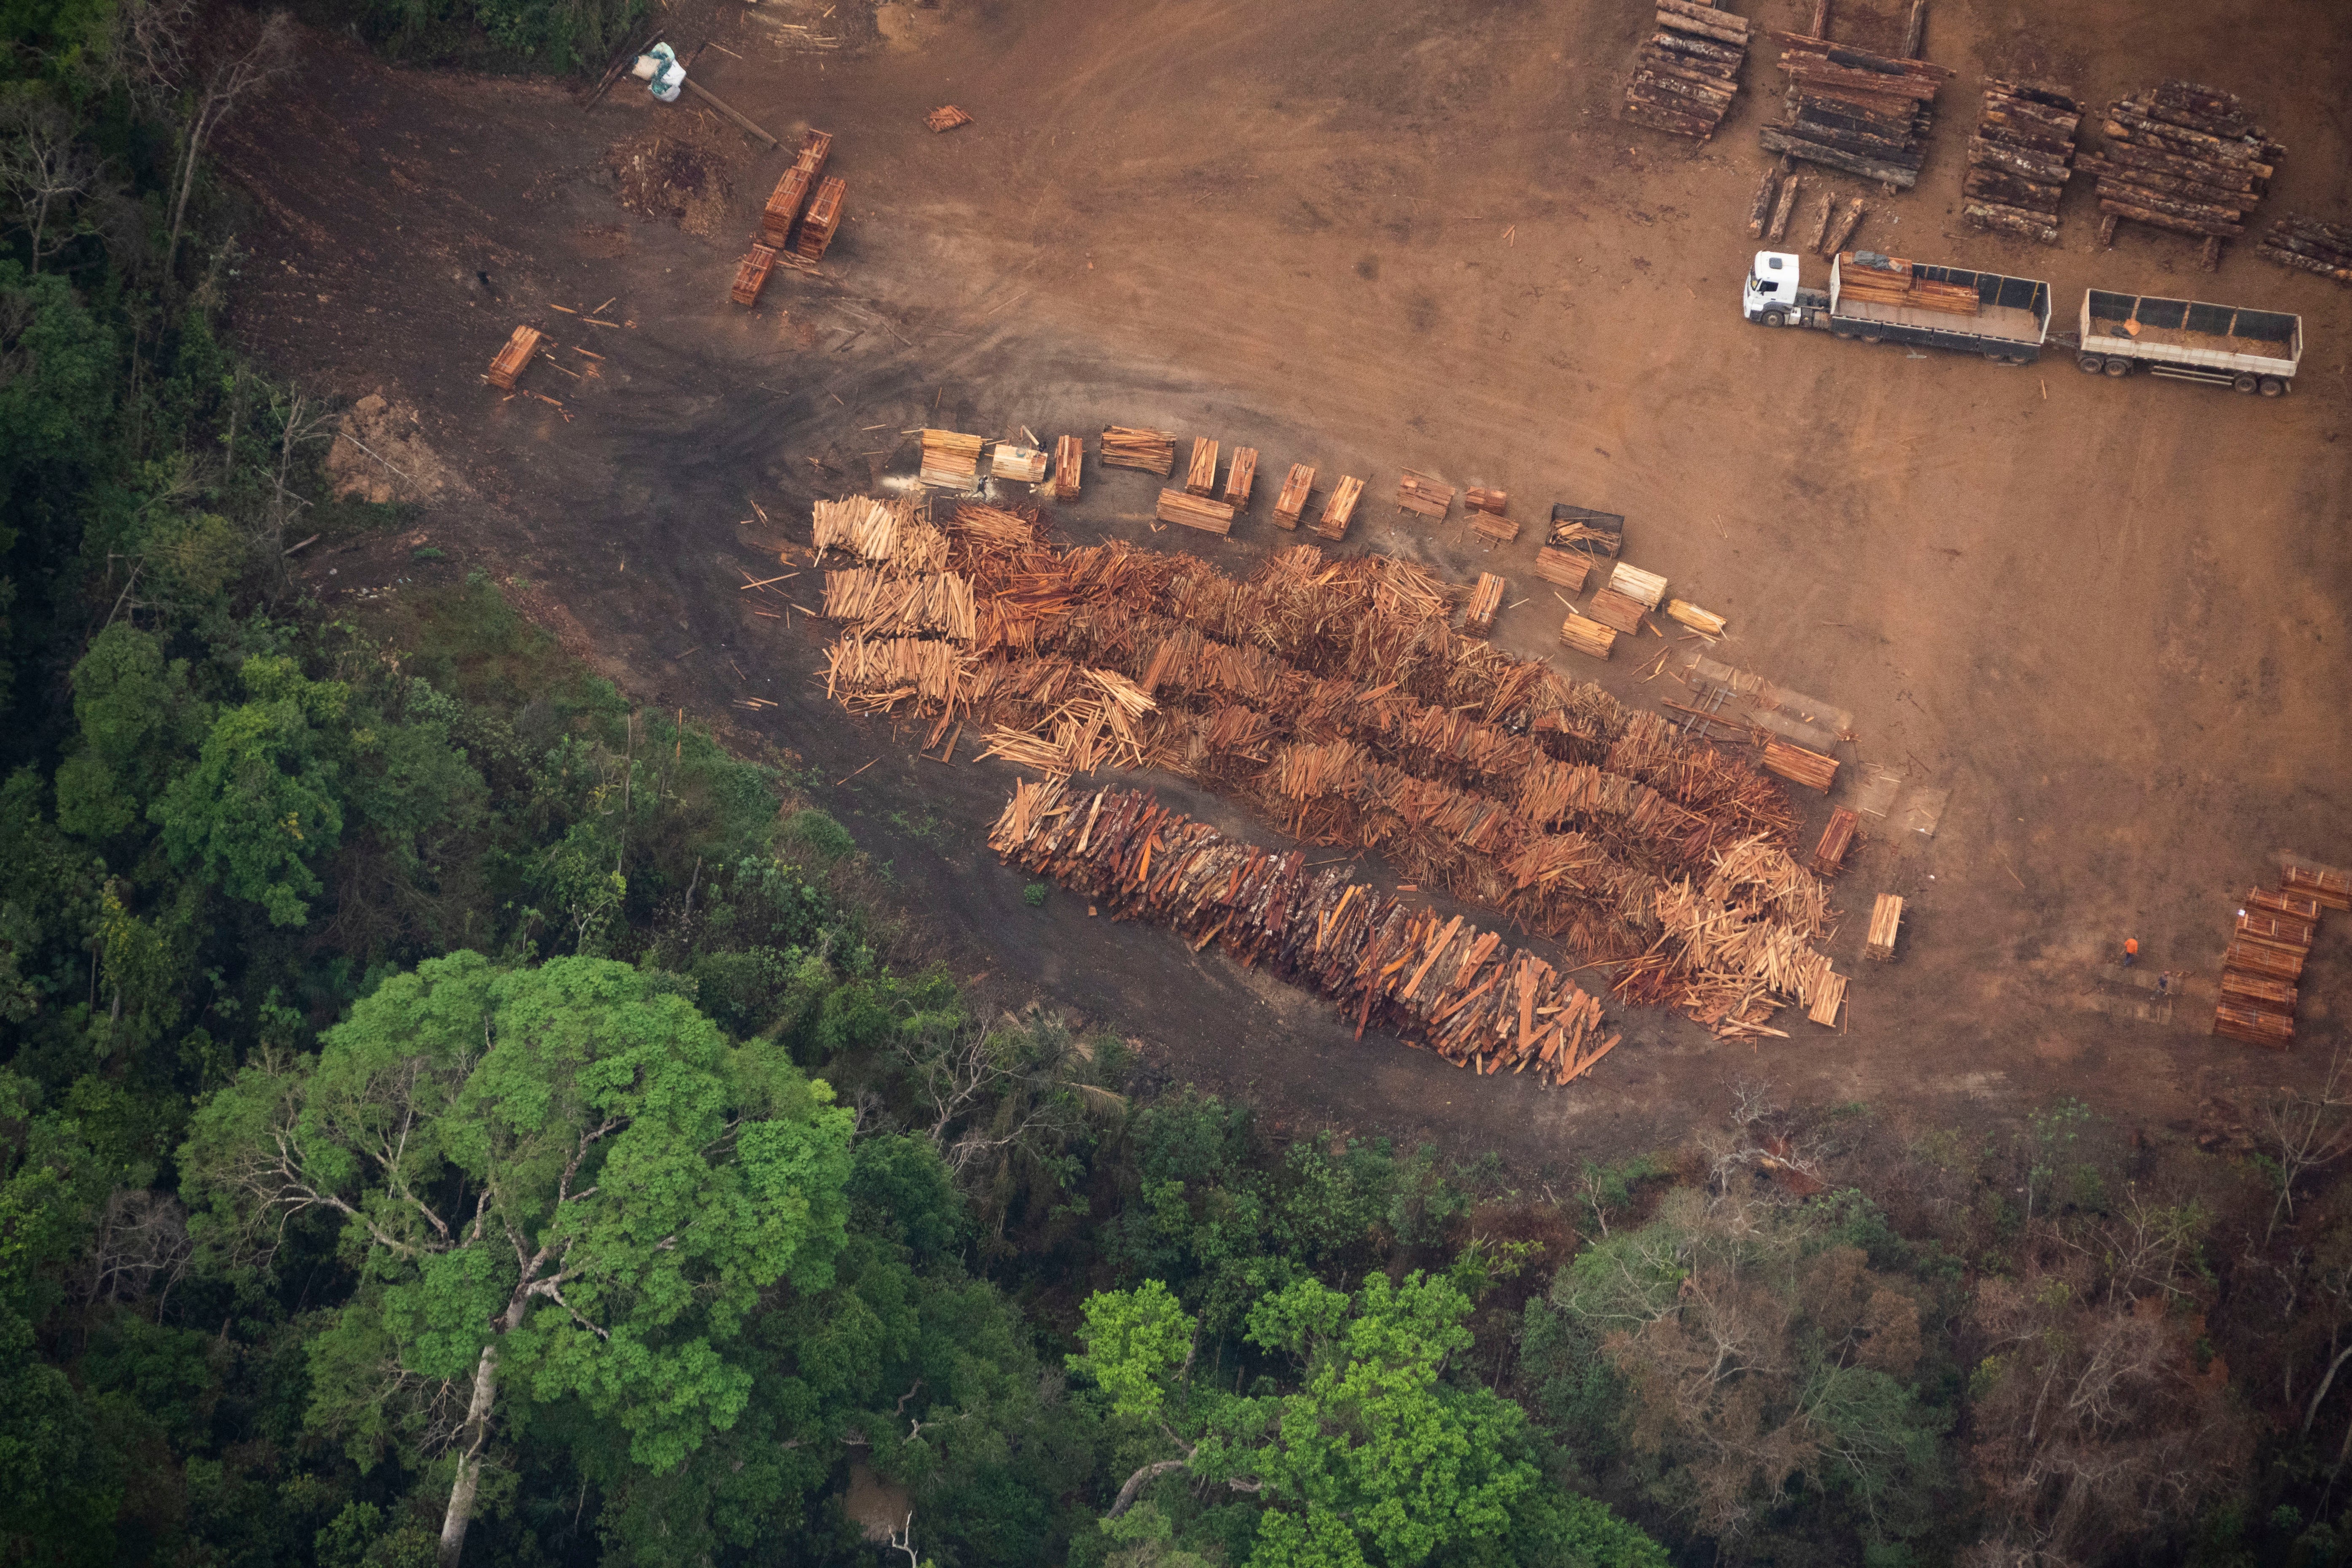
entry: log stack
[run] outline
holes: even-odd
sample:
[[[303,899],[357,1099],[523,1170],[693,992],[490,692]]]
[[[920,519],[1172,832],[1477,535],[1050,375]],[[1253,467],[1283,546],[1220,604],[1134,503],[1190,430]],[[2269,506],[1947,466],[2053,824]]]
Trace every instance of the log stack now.
[[[969,492],[978,488],[978,459],[986,441],[982,437],[927,427],[920,432],[921,462],[919,477],[922,484]]]
[[[1319,537],[1337,542],[1344,538],[1364,489],[1364,480],[1352,476],[1344,476],[1339,485],[1329,495],[1324,512],[1316,531]]]
[[[2282,218],[2274,222],[2257,250],[2262,257],[2282,266],[2329,278],[2340,283],[2352,283],[2352,229],[2308,218]]]
[[[1826,794],[1833,784],[1839,765],[1837,760],[1776,738],[1767,742],[1761,763],[1766,771],[1789,781]]]
[[[1971,286],[1936,281],[1918,274],[1912,261],[1871,251],[1851,251],[1839,254],[1839,292],[1843,300],[1958,315],[1976,315],[1982,303],[1977,289]]]
[[[1656,32],[1641,46],[1626,90],[1622,118],[1629,122],[1675,134],[1707,140],[1720,124],[1735,100],[1748,39],[1748,20],[1714,5],[1678,0],[1655,0]]]
[[[1850,808],[1835,808],[1812,857],[1811,867],[1816,875],[1832,879],[1842,872],[1844,861],[1858,836],[1858,814]]]
[[[1575,651],[1603,660],[1610,658],[1618,632],[1589,616],[1572,613],[1563,622],[1560,641]]]
[[[1134,468],[1165,478],[1171,474],[1175,458],[1174,437],[1167,433],[1147,428],[1111,426],[1102,432],[1101,449],[1103,466]]]
[[[1832,167],[1900,189],[1915,186],[1925,158],[1924,144],[1933,124],[1932,100],[1952,70],[1920,60],[1894,58],[1803,35],[1775,34],[1784,46],[1780,63],[1790,80],[1782,121],[1761,128],[1760,140],[1765,151]]]
[[[509,392],[515,389],[517,377],[537,351],[544,334],[531,326],[520,325],[514,329],[509,340],[495,356],[486,377],[492,385]]]
[[[2226,952],[2212,1033],[2273,1049],[2287,1049],[2293,1046],[2300,979],[2325,909],[2352,910],[2352,873],[2287,856],[2283,857],[2278,888],[2252,888],[2235,918]]]
[[[2103,121],[2105,142],[2096,153],[2077,159],[2077,167],[2098,174],[2098,204],[2103,214],[2100,244],[2109,245],[2119,219],[2205,237],[2203,260],[2209,271],[2218,267],[2222,240],[2241,236],[2284,153],[2234,95],[2176,79],[2111,105]]]
[[[1276,525],[1286,530],[1296,530],[1310,496],[1317,470],[1311,466],[1295,463],[1290,468],[1276,498],[1274,517]]]
[[[2016,235],[2045,244],[2058,244],[2059,208],[2065,185],[2071,175],[2083,105],[2060,90],[1988,78],[1979,119],[1969,147],[1969,167],[1964,179],[1964,217],[1976,226]]]
[[[762,212],[760,243],[781,252],[790,247],[793,226],[800,219],[804,206],[821,179],[833,139],[830,133],[810,130],[793,163],[782,176]]]

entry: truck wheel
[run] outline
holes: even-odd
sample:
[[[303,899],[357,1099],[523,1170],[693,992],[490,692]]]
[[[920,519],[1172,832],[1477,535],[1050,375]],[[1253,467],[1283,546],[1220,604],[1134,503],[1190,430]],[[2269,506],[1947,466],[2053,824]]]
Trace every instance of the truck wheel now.
[[[2130,360],[2118,356],[2110,356],[2105,359],[2104,365],[2104,373],[2110,377],[2123,377],[2129,374],[2131,367]]]
[[[2079,355],[2077,362],[2079,370],[2087,374],[2098,374],[2103,372],[2105,362],[2103,357],[2097,354],[2086,353]]]
[[[1863,334],[1860,341],[1867,344],[1878,344],[1884,340],[1878,335]]]
[[[1767,327],[1777,328],[1785,326],[1788,321],[1784,311],[1777,310],[1769,310],[1763,314],[1762,321]]]
[[[2258,389],[2261,395],[2267,397],[2276,397],[2284,395],[2287,388],[2287,383],[2281,378],[2273,376],[2261,377]]]
[[[2239,373],[2232,377],[2231,384],[2234,390],[2242,394],[2253,394],[2257,389],[2257,379],[2252,373]]]

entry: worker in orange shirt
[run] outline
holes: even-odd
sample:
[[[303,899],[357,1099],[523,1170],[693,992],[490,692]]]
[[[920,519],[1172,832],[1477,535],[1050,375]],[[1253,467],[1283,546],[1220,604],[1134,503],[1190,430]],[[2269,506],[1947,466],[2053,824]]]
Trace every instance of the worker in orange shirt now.
[[[2128,969],[2136,963],[2138,955],[2139,946],[2136,938],[2126,938],[2124,946],[2124,954],[2122,960],[2122,967]]]

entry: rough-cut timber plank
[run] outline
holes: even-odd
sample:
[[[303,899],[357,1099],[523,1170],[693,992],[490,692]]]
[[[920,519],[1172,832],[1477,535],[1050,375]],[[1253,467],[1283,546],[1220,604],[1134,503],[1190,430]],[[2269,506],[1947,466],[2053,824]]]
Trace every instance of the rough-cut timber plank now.
[[[1844,861],[1858,836],[1859,816],[1854,810],[1841,807],[1834,809],[1812,858],[1812,869],[1822,878],[1834,878],[1842,872]]]
[[[775,262],[777,251],[770,247],[754,243],[742,259],[730,289],[730,300],[746,308],[755,307]]]
[[[1572,593],[1580,592],[1593,563],[1593,557],[1578,552],[1547,545],[1539,549],[1535,572],[1539,578],[1567,588]]]
[[[1184,488],[1193,495],[1205,497],[1213,494],[1215,487],[1215,476],[1218,464],[1219,444],[1215,439],[1199,437],[1193,443]]]
[[[1399,509],[1433,519],[1444,519],[1449,510],[1455,489],[1431,476],[1412,470],[1403,470],[1396,497]]]
[[[1057,438],[1053,491],[1055,500],[1061,501],[1075,501],[1080,497],[1084,446],[1082,438],[1074,435],[1063,435]]]
[[[1775,738],[1767,743],[1762,761],[1763,769],[1790,782],[1825,793],[1832,786],[1839,764],[1837,760]]]
[[[1364,488],[1364,479],[1351,476],[1344,476],[1331,493],[1316,531],[1320,537],[1336,542],[1344,538]]]
[[[1905,900],[1897,895],[1881,894],[1876,897],[1865,945],[1865,956],[1878,962],[1891,962],[1897,941]]]
[[[1277,494],[1275,510],[1275,522],[1283,529],[1295,530],[1299,522],[1305,507],[1310,496],[1317,470],[1309,465],[1295,464],[1290,467],[1284,482]]]
[[[487,379],[495,386],[507,391],[514,390],[517,377],[537,351],[544,334],[529,325],[518,325],[512,331],[507,342],[493,358]]]
[[[1223,536],[1230,532],[1234,509],[1227,503],[1196,495],[1187,489],[1164,489],[1158,494],[1157,516],[1161,521],[1196,529]]]
[[[1594,595],[1586,612],[1592,618],[1625,635],[1637,636],[1642,632],[1643,605],[1611,588],[1603,588]]]
[[[1480,573],[1465,617],[1465,624],[1473,629],[1483,632],[1491,630],[1495,617],[1500,608],[1507,587],[1506,579],[1495,574]]]
[[[1223,496],[1224,500],[1237,509],[1245,508],[1251,497],[1258,453],[1256,448],[1241,447],[1233,450]]]
[[[1573,650],[1603,660],[1609,659],[1617,632],[1584,616],[1570,615],[1563,624],[1559,639]]]

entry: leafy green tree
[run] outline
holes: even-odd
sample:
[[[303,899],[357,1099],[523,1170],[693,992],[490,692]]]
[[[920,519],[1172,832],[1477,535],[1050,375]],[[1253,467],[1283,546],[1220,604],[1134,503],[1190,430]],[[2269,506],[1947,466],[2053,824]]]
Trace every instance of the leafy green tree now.
[[[185,734],[187,669],[184,660],[167,662],[158,638],[124,622],[102,628],[73,671],[74,709],[79,727],[78,743],[58,770],[56,783],[58,825],[77,836],[100,841],[122,833],[138,822],[164,782]]]
[[[461,952],[388,980],[327,1036],[319,1058],[257,1061],[200,1110],[182,1156],[192,1200],[210,1205],[216,1237],[266,1253],[305,1215],[340,1220],[344,1245],[362,1264],[362,1289],[314,1351],[312,1425],[364,1457],[380,1449],[403,1418],[413,1436],[440,1425],[457,1458],[440,1546],[444,1564],[457,1562],[482,1479],[484,1448],[503,1392],[540,1404],[573,1399],[625,1435],[633,1464],[667,1472],[744,1414],[753,1379],[730,1355],[763,1290],[782,1280],[805,1290],[829,1286],[845,1232],[851,1117],[769,1047],[735,1047],[666,980],[607,961],[573,958],[512,972]],[[388,1377],[416,1394],[404,1419],[382,1396]]]

